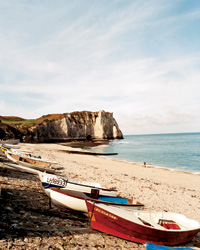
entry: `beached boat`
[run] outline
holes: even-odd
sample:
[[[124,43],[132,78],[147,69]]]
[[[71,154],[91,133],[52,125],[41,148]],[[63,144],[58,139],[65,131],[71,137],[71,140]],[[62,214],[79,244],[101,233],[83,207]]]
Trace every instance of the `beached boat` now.
[[[1,146],[0,148],[3,154],[4,153],[5,155],[5,151],[9,151],[11,150],[7,148],[2,145]]]
[[[20,144],[19,146],[20,140],[16,139],[17,140],[0,140],[0,146],[5,147],[8,149],[20,149]]]
[[[11,145],[15,145],[20,143],[20,140],[19,139],[15,139],[1,140],[0,138],[0,145],[8,144]]]
[[[45,173],[40,173],[39,176],[40,179],[47,195],[50,196],[50,188],[62,188],[68,190],[72,190],[91,194],[91,189],[98,189],[100,195],[115,196],[117,196],[117,190],[103,188],[99,183],[85,181],[81,181],[76,179],[69,179],[71,178],[66,179],[63,177],[57,175],[53,175]]]
[[[7,151],[13,154],[19,155],[19,156],[34,160],[38,160],[36,161],[41,162],[47,163],[52,165],[56,165],[57,163],[57,162],[42,158],[41,156],[35,155],[31,152],[28,150],[19,149],[11,148],[7,147],[7,145],[2,145],[4,146],[1,146],[2,153],[3,152]]]
[[[30,173],[32,174],[39,175],[39,172],[41,171],[28,167],[27,167],[20,165],[12,163],[4,162],[4,165],[14,168],[14,169],[19,171],[22,172]]]
[[[175,245],[187,242],[193,239],[198,232],[200,232],[200,223],[194,220],[190,219],[183,215],[175,213],[167,212],[157,212],[135,211],[128,211],[114,207],[109,206],[102,204],[97,204],[90,201],[86,200],[89,216],[91,220],[91,228],[104,232],[108,234],[139,243],[146,243],[148,242],[159,245]]]
[[[150,243],[147,243],[146,246],[146,250],[194,250],[197,248],[193,249],[195,248],[185,247],[172,247],[166,246],[168,247],[164,246],[158,245]]]
[[[54,173],[55,171],[56,170],[51,167],[51,163],[43,161],[40,160],[42,159],[32,158],[21,154],[17,154],[10,152],[12,151],[7,150],[4,152],[8,159],[17,164],[27,167],[31,168],[44,172],[50,173]]]
[[[13,147],[9,147],[7,144],[3,144],[1,147],[1,150],[2,152],[9,151],[13,153],[19,153],[20,155],[20,153],[28,155],[28,154],[33,153],[28,150],[23,150],[20,148]]]
[[[16,144],[11,144],[7,143],[2,145],[8,149],[20,149],[20,145]]]
[[[56,188],[51,188],[50,191],[50,196],[51,200],[54,205],[63,207],[83,212],[88,212],[87,207],[85,201],[85,200],[89,200],[94,202],[98,204],[105,204],[110,206],[114,206],[128,210],[136,210],[143,209],[144,205],[138,202],[134,203],[132,199],[130,199],[119,197],[115,197],[99,195],[99,192],[94,192],[98,190],[92,190],[91,194],[83,194],[85,193],[69,190],[64,190],[59,188],[55,189]]]

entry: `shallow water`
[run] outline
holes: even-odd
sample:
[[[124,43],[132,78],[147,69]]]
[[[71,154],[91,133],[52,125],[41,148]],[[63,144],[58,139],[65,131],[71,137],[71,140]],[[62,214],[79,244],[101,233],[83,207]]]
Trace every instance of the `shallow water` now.
[[[103,145],[96,147],[92,148],[92,152],[104,152],[108,153],[115,152],[119,154],[116,156],[112,156],[112,158],[144,164],[145,161],[147,165],[153,165],[158,167],[162,167],[190,172],[196,173],[200,173],[200,133],[181,133],[177,134],[165,134],[143,135],[130,135],[124,136],[124,140],[115,140],[111,141],[109,145]]]

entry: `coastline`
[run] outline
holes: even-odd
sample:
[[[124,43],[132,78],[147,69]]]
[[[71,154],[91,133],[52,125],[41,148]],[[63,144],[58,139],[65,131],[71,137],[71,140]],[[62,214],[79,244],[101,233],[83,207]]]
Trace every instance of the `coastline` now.
[[[64,168],[58,172],[61,175],[82,180],[85,180],[99,183],[106,188],[117,188],[120,195],[126,197],[133,198],[133,200],[143,203],[145,206],[145,210],[164,211],[181,213],[190,218],[200,221],[200,204],[199,200],[200,186],[200,175],[182,171],[173,170],[151,166],[144,167],[143,165],[135,163],[121,161],[107,157],[99,156],[72,154],[62,152],[63,149],[72,149],[65,146],[57,144],[29,144],[21,143],[20,145],[22,149],[30,150],[34,154],[42,156],[44,158],[58,162],[58,167]],[[114,249],[145,249],[145,246],[123,240],[94,231],[91,231],[95,242],[95,237],[103,237],[104,243],[108,238]],[[200,248],[200,234],[191,242],[183,245],[183,246]],[[126,242],[126,247],[120,248],[115,247],[120,243]],[[85,238],[84,233],[81,237]],[[80,249],[89,249],[83,247]],[[69,250],[74,248],[65,248]]]
[[[21,148],[28,150],[30,149],[34,154],[40,155],[44,158],[58,162],[58,167],[63,168],[59,173],[70,178],[76,178],[83,180],[99,182],[103,186],[107,188],[112,188],[116,187],[121,195],[126,196],[134,196],[138,199],[142,199],[141,202],[150,204],[149,199],[147,199],[148,203],[143,197],[141,197],[140,190],[142,191],[144,184],[151,183],[147,186],[154,186],[164,185],[170,188],[183,189],[187,188],[196,192],[200,192],[200,175],[195,174],[183,171],[172,170],[165,168],[158,168],[153,166],[149,167],[145,167],[140,164],[128,162],[122,162],[117,160],[109,159],[108,157],[87,155],[69,154],[61,151],[64,149],[68,149],[64,146],[56,144],[21,144]],[[200,210],[194,219],[198,220],[200,217]],[[157,188],[157,192],[156,196],[160,195]],[[191,215],[187,212],[186,216]],[[148,205],[150,208],[152,205]]]
[[[149,168],[161,169],[170,171],[175,172],[180,172],[190,174],[199,175],[200,177],[200,172],[192,172],[184,170],[183,170],[176,168],[171,168],[163,166],[156,165],[150,164],[146,164],[146,167]],[[139,162],[135,162],[123,159],[117,158],[107,157],[105,155],[105,159],[106,157],[107,159],[119,162],[139,165],[139,166],[144,167],[144,164],[143,164]]]
[[[145,135],[130,135],[124,136],[124,140],[118,140],[111,142],[110,146],[106,150],[107,152],[114,151],[118,152],[118,156],[113,157],[119,159],[124,159],[132,162],[136,162],[142,164],[145,162],[150,165],[157,167],[161,167],[195,173],[200,173],[200,168],[199,170],[200,162],[199,153],[200,133],[179,133],[177,134],[169,134],[161,135],[163,134]]]
[[[177,166],[178,167],[172,167],[157,165],[152,164],[148,163],[146,163],[146,167],[152,167],[158,169],[165,169],[171,171],[188,173],[191,174],[200,175],[200,171],[192,171],[181,169],[181,168]],[[119,158],[115,158],[111,156],[111,157],[108,158],[111,159],[115,161],[118,161],[126,163],[135,164],[139,165],[144,166],[144,164],[140,162],[137,162],[130,160]]]

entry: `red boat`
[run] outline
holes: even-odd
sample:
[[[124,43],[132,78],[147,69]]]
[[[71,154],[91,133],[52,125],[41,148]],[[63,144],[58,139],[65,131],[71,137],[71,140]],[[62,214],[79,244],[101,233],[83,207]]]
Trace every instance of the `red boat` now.
[[[175,245],[191,241],[200,230],[200,223],[194,220],[190,219],[183,215],[175,213],[167,212],[157,212],[135,211],[127,211],[123,209],[113,207],[102,204],[96,204],[90,201],[86,200],[89,216],[91,220],[91,228],[98,230],[102,232],[128,240],[135,242],[144,244],[148,242],[159,245]]]

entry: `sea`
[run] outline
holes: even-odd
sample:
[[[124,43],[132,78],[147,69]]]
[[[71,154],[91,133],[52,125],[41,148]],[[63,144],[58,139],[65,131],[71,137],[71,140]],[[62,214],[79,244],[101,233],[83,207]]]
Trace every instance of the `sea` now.
[[[132,162],[142,164],[146,164],[146,166],[152,166],[160,168],[165,168],[178,171],[184,171],[197,174],[200,174],[200,133],[175,133],[171,134],[160,134],[138,135],[125,135],[123,139],[110,141],[109,144],[103,145],[93,148],[89,151],[101,153],[118,153],[118,155],[109,156],[107,157],[112,158],[118,160]]]

